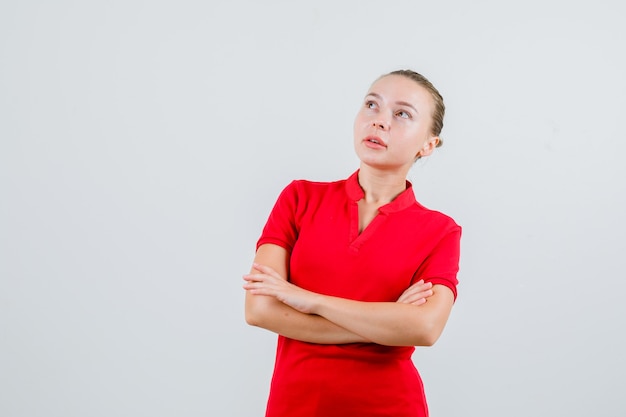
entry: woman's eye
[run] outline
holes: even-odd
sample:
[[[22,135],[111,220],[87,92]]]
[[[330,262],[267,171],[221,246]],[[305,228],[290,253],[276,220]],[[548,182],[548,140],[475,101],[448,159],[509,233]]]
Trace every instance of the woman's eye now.
[[[368,101],[365,103],[365,107],[371,109],[376,108],[376,103],[372,101]]]
[[[407,119],[411,118],[411,116],[408,112],[401,110],[396,113],[396,115],[402,118],[406,118]]]

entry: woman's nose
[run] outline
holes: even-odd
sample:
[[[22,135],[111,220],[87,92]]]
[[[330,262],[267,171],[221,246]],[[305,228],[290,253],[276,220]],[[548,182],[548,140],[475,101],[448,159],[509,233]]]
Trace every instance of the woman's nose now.
[[[386,121],[382,119],[376,119],[372,121],[372,125],[375,129],[386,130],[389,128],[389,123]]]

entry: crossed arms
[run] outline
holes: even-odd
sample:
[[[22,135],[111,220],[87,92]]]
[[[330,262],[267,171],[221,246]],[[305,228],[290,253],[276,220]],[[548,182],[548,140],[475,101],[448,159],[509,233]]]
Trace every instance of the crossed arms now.
[[[441,334],[449,316],[454,300],[453,292],[445,285],[433,285],[419,281],[408,288],[396,302],[363,302],[318,294],[293,285],[287,281],[289,254],[283,247],[265,243],[258,248],[251,273],[244,276],[246,293],[245,308],[245,317],[248,324],[260,327],[293,339],[307,342],[325,344],[339,344],[365,342],[391,346],[432,346]]]

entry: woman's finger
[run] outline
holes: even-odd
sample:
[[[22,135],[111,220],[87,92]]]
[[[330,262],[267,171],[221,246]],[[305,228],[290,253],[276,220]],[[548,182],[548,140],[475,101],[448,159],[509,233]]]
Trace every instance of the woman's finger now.
[[[413,304],[422,300],[425,300],[432,295],[432,290],[431,292],[430,290],[425,292],[403,297],[396,302],[398,302],[408,304]]]
[[[400,302],[407,304],[422,304],[427,301],[425,300],[432,295],[432,290],[428,290],[423,292],[422,292],[406,297],[401,301]]]
[[[397,301],[402,303],[413,304],[417,302],[423,303],[421,300],[426,298],[432,295],[432,284],[428,282],[429,283],[425,283],[421,280],[411,286],[406,290],[402,294]]]
[[[287,280],[275,271],[275,270],[268,266],[262,264],[254,263],[253,264],[253,268],[259,271],[260,272],[285,281]]]

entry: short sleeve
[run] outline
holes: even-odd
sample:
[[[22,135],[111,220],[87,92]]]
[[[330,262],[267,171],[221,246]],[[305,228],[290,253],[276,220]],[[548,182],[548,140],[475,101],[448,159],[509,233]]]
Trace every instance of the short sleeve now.
[[[457,296],[457,286],[458,284],[457,275],[459,268],[460,249],[461,227],[456,224],[452,229],[446,233],[436,245],[418,269],[414,277],[413,282],[423,279],[426,282],[430,282],[434,285],[439,284],[444,285],[451,289],[454,295],[455,301]]]
[[[256,246],[257,250],[261,245],[271,243],[283,247],[290,253],[298,237],[299,228],[298,209],[300,200],[298,190],[298,181],[293,181],[286,187],[285,187],[279,196],[271,212]]]

